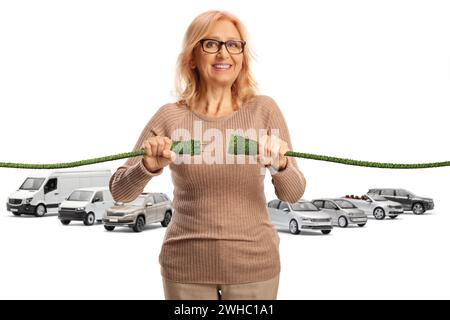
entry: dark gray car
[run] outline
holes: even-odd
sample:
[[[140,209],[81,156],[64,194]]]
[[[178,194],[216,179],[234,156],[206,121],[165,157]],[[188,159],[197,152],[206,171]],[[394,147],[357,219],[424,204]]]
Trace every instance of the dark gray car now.
[[[420,197],[409,191],[404,189],[386,188],[372,188],[374,189],[369,189],[368,194],[373,194],[380,195],[389,200],[394,201],[400,203],[403,207],[404,211],[411,211],[417,215],[423,214],[425,212],[434,208],[434,203],[433,199],[424,197]]]

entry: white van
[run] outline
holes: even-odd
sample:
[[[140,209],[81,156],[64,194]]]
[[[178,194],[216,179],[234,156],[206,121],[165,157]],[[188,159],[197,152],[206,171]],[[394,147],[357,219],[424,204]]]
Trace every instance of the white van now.
[[[87,226],[92,225],[97,221],[101,222],[106,210],[114,205],[114,201],[108,187],[95,187],[91,188],[82,188],[74,190],[70,195],[60,206],[58,212],[59,213],[58,217],[63,225],[68,225],[72,221],[82,221]]]
[[[72,193],[73,190],[86,187],[108,187],[111,174],[110,170],[87,170],[85,171],[55,171],[51,173],[43,173],[39,172],[28,177],[25,180],[17,191],[10,195],[7,202],[7,210],[18,216],[22,214],[28,214],[35,215],[39,217],[43,216],[47,213],[57,213],[59,204]]]

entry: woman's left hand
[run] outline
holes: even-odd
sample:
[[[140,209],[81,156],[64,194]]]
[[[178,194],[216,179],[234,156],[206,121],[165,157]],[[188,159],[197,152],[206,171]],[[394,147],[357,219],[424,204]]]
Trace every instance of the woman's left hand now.
[[[288,162],[287,158],[284,154],[289,150],[288,143],[274,135],[264,135],[258,142],[258,161],[262,163],[266,166],[272,166],[276,170],[282,170],[286,168]]]

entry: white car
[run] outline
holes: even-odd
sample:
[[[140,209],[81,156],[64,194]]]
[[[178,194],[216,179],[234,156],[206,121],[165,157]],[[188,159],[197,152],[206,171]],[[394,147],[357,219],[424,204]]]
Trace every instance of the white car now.
[[[372,194],[372,195],[367,194],[360,197],[352,195],[348,195],[343,198],[351,202],[360,209],[361,209],[368,215],[373,215],[378,220],[383,220],[387,216],[392,219],[394,219],[404,212],[404,210],[401,204],[387,199],[381,196]]]
[[[303,230],[320,230],[324,234],[329,234],[333,228],[331,222],[331,217],[318,209],[315,205],[308,201],[300,200],[295,203],[289,203],[276,199],[268,202],[268,211],[273,224],[280,229],[289,228],[289,231],[293,234],[299,234]]]
[[[330,215],[332,220],[333,225],[338,226],[342,228],[346,228],[350,224],[355,224],[360,227],[364,227],[368,220],[367,216],[363,210],[357,208],[355,205],[348,201],[340,198],[332,199],[325,198],[327,199],[320,199],[312,200],[312,203],[324,212]]]
[[[63,225],[68,225],[72,221],[83,221],[84,224],[89,226],[94,224],[96,221],[101,222],[106,210],[110,208],[114,205],[114,201],[108,187],[98,187],[94,188],[81,188],[73,191],[67,199],[61,203],[58,213],[59,213],[58,217]]]

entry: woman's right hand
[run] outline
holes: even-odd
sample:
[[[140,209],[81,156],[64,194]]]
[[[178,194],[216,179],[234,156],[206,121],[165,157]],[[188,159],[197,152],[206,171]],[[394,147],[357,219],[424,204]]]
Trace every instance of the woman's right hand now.
[[[144,165],[149,172],[155,172],[171,163],[175,157],[175,153],[171,149],[172,141],[170,138],[161,136],[154,136],[143,142],[141,149],[145,150],[145,154],[143,155]]]

